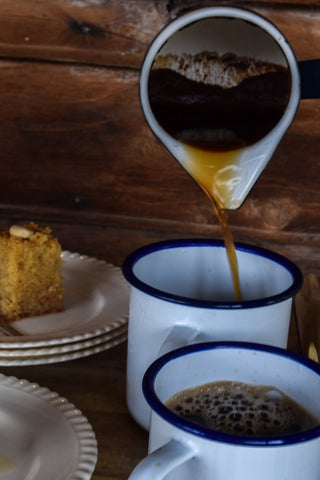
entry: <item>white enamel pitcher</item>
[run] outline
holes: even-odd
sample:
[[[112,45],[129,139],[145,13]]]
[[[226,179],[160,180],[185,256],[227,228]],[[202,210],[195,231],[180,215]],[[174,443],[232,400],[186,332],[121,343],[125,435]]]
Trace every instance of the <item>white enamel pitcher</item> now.
[[[310,80],[310,69],[314,75],[320,64],[317,60],[315,64],[305,62],[304,68],[300,68],[290,45],[282,33],[270,22],[256,13],[240,8],[221,6],[203,8],[192,11],[176,19],[167,25],[155,38],[148,49],[141,68],[140,87],[140,99],[143,112],[152,131],[181,165],[188,171],[187,165],[188,157],[185,145],[172,137],[160,125],[154,115],[150,105],[148,93],[148,85],[149,75],[157,55],[170,54],[194,54],[205,51],[214,51],[220,55],[231,52],[239,56],[244,56],[284,66],[289,70],[291,81],[288,103],[283,115],[275,127],[264,137],[259,141],[239,151],[237,155],[235,168],[236,170],[231,192],[225,200],[223,208],[235,209],[241,206],[272,156],[280,141],[294,119],[301,97],[301,72],[306,72]],[[319,93],[319,86],[314,92],[314,86],[319,78],[319,70],[317,76],[311,86],[312,95],[316,97]],[[303,92],[306,99],[308,92]]]

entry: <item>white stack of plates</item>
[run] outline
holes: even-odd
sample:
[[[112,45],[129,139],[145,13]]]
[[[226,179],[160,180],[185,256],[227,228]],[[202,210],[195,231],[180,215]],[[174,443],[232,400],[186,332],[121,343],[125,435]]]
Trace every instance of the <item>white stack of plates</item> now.
[[[75,253],[64,251],[62,255],[64,262],[62,269],[62,274],[64,278],[65,293],[64,304],[64,312],[23,319],[12,323],[16,330],[20,332],[21,336],[8,336],[0,335],[0,366],[14,366],[44,364],[67,361],[91,355],[111,348],[126,340],[129,302],[129,287],[119,268],[100,260]]]

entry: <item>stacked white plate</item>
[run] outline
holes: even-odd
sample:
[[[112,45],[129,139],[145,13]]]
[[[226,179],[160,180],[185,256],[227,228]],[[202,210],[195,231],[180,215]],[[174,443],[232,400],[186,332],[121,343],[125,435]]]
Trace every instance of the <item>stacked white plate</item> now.
[[[101,260],[66,251],[61,254],[65,262],[62,268],[65,288],[64,311],[60,313],[22,319],[12,323],[13,327],[20,332],[21,336],[5,336],[0,334],[0,366],[14,366],[44,364],[67,361],[91,355],[111,348],[126,340],[129,302],[129,286],[123,276],[120,268],[116,267]]]

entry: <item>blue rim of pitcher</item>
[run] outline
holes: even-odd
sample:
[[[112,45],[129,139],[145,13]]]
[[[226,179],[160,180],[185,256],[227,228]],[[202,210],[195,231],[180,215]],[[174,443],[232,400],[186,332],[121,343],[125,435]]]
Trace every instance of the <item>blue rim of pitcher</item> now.
[[[194,423],[180,416],[165,406],[154,391],[154,386],[157,374],[159,373],[163,366],[176,358],[206,350],[221,349],[244,349],[263,352],[283,357],[298,363],[311,370],[320,376],[320,365],[304,356],[278,347],[246,342],[233,342],[225,341],[223,342],[208,342],[185,346],[174,350],[160,357],[149,366],[144,375],[142,388],[146,400],[150,407],[162,418],[176,427],[196,436],[225,443],[234,444],[245,446],[267,446],[271,447],[282,446],[309,441],[320,436],[320,424],[314,428],[294,434],[290,434],[279,436],[250,436],[227,434],[210,429],[202,426],[198,426]]]
[[[255,308],[278,303],[293,297],[301,289],[303,282],[303,276],[299,268],[291,261],[285,257],[273,251],[260,247],[239,242],[235,242],[236,251],[241,251],[257,255],[268,259],[280,265],[290,273],[292,278],[292,283],[290,287],[278,294],[262,298],[264,299],[225,302],[191,299],[183,296],[175,295],[153,287],[140,280],[134,273],[134,268],[137,262],[144,257],[157,251],[168,249],[184,247],[205,246],[220,247],[225,248],[224,240],[206,239],[177,239],[173,240],[166,240],[149,244],[138,249],[129,254],[125,259],[122,266],[123,275],[130,284],[139,290],[151,296],[170,302],[193,307],[204,308],[230,309]]]

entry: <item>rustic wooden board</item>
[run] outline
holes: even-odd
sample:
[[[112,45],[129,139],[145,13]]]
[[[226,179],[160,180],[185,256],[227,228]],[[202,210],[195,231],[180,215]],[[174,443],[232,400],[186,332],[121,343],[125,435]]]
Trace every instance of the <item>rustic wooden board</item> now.
[[[85,0],[74,1],[70,0],[32,0],[28,2],[21,0],[1,0],[0,7],[0,56],[10,58],[72,62],[76,62],[80,64],[118,66],[133,68],[138,68],[151,37],[161,28],[167,17],[165,1],[156,5],[150,0],[128,1],[108,0],[104,2]]]
[[[6,61],[0,64],[0,81],[3,85],[2,116],[0,120],[1,164],[0,180],[2,185],[0,203],[21,206],[34,205],[72,210],[112,213],[118,215],[139,216],[208,224],[215,221],[209,204],[198,187],[152,135],[142,116],[138,98],[138,75],[131,71],[116,72],[102,68],[79,67],[62,64],[24,64]],[[245,204],[238,212],[230,212],[230,220],[236,225],[272,232],[281,231],[312,236],[318,231],[316,206],[320,203],[316,180],[319,170],[317,154],[320,145],[319,124],[310,120],[319,101],[303,103],[293,125]]]
[[[302,0],[254,2],[247,1],[229,2],[204,2],[192,0],[173,0],[169,1],[137,0],[124,1],[107,0],[102,3],[94,0],[32,0],[27,3],[23,0],[1,0],[0,9],[0,57],[9,58],[73,62],[119,67],[139,68],[145,51],[155,35],[167,22],[191,7],[200,7],[219,4],[235,5],[253,10],[269,19],[285,34],[295,50],[298,60],[314,58],[319,50],[319,30],[320,0],[312,1]]]
[[[67,245],[74,245],[70,225],[86,237],[85,248],[90,250],[89,237],[104,228],[104,244],[94,241],[97,254],[102,254],[103,246],[120,261],[130,248],[151,239],[195,235],[221,236],[220,228],[208,202],[198,187],[153,136],[143,118],[138,97],[139,68],[148,45],[157,31],[170,19],[195,2],[136,0],[125,1],[53,0],[12,1],[2,0],[0,4],[0,145],[0,199],[1,225],[19,218],[33,219],[57,227]],[[318,100],[303,100],[293,123],[268,166],[241,209],[229,213],[229,221],[236,240],[243,240],[270,246],[300,261],[304,272],[320,271],[319,186],[320,109]],[[300,60],[314,58],[320,47],[320,11],[318,2],[237,2],[241,6],[251,7],[271,20],[285,33]]]
[[[272,9],[276,9],[287,8],[288,4],[292,8],[303,8],[313,10],[319,5],[319,1],[310,2],[310,0],[267,0],[264,2],[258,2],[255,0],[237,1],[227,0],[217,1],[195,0],[171,0],[167,2],[168,6],[168,10],[172,13],[180,13],[188,9],[193,8],[196,6],[227,5],[236,6],[240,6],[245,8],[256,9],[263,5],[266,8]]]

